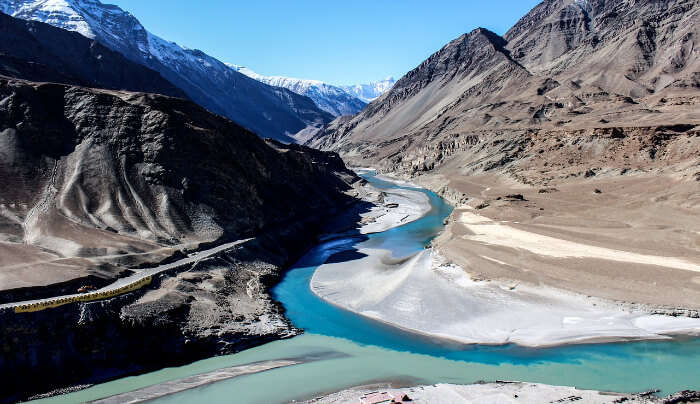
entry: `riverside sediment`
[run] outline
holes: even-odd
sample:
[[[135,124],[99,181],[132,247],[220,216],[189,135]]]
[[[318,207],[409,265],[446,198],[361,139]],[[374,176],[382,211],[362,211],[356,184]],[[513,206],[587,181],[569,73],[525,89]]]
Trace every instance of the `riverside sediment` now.
[[[576,343],[623,341],[634,339],[662,339],[679,334],[700,335],[700,320],[696,318],[660,315],[658,311],[640,307],[626,307],[614,302],[544,286],[504,280],[485,281],[475,280],[461,267],[448,263],[435,251],[423,251],[407,256],[393,256],[390,251],[370,247],[361,243],[355,246],[355,258],[351,260],[332,260],[320,266],[311,279],[311,291],[328,302],[361,315],[410,331],[467,344],[515,344],[537,347]],[[559,255],[581,254],[582,245],[563,242],[535,245],[539,248],[554,248]],[[404,196],[414,196],[414,204],[419,205],[428,201],[402,190],[384,189],[386,195],[401,191]],[[653,262],[664,262],[662,258],[620,253],[620,259],[657,259]],[[475,225],[489,225],[490,221],[486,218],[470,221]],[[381,228],[392,228],[392,223],[382,223]],[[496,259],[490,258],[498,265],[508,265]],[[612,254],[612,250],[599,248],[603,253]],[[678,265],[693,265],[680,260]],[[508,243],[502,243],[504,248],[513,247]],[[429,209],[416,209],[425,214]],[[405,224],[394,221],[393,226]],[[590,254],[599,251],[591,248]],[[416,195],[425,195],[415,190]]]
[[[648,393],[634,394],[627,394],[577,389],[573,387],[557,386],[533,383],[500,381],[491,383],[482,383],[467,385],[441,384],[400,388],[380,384],[368,386],[360,386],[302,402],[304,404],[321,404],[343,402],[350,402],[368,394],[376,393],[394,396],[407,395],[412,401],[429,403],[436,402],[443,404],[462,404],[492,402],[505,403],[538,402],[558,403],[579,401],[591,404],[626,403],[633,404],[664,404],[697,402],[700,398],[700,392],[694,391],[685,391],[661,398]]]

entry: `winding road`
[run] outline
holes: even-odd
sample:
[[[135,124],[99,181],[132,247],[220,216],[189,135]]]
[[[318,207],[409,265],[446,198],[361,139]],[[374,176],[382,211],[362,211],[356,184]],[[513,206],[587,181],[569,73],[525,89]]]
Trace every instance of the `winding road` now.
[[[13,310],[16,312],[38,311],[80,301],[94,301],[113,297],[136,290],[150,283],[152,277],[159,274],[182,266],[195,265],[203,259],[211,257],[221,252],[232,248],[252,240],[252,238],[247,238],[223,244],[213,248],[196,252],[191,254],[187,257],[177,261],[151,268],[134,270],[136,273],[127,277],[119,279],[109,285],[97,290],[86,293],[56,296],[48,298],[9,303],[0,305],[0,311]]]

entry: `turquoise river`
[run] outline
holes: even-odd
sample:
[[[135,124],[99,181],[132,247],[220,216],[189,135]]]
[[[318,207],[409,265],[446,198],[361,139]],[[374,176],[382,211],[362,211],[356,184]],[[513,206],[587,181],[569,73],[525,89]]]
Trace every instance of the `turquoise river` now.
[[[694,338],[654,341],[575,345],[541,349],[525,348],[514,345],[498,346],[466,346],[447,343],[408,333],[340,309],[323,301],[311,292],[308,284],[315,269],[331,257],[340,259],[359,246],[391,250],[394,256],[405,256],[423,249],[443,229],[443,221],[453,209],[434,193],[422,190],[430,199],[433,208],[426,216],[414,222],[383,232],[361,237],[348,236],[323,243],[310,251],[288,272],[283,280],[273,291],[275,298],[283,304],[290,321],[307,332],[295,338],[274,342],[233,355],[211,358],[183,366],[115,380],[73,393],[42,400],[55,403],[70,403],[88,401],[227,367],[269,360],[304,357],[315,359],[305,363],[221,381],[154,400],[166,403],[275,403],[307,398],[357,385],[379,382],[392,382],[400,384],[466,383],[484,380],[516,380],[575,386],[581,388],[625,392],[638,392],[656,388],[665,394],[687,389],[700,389],[700,339]],[[366,174],[368,181],[381,188],[398,186]]]

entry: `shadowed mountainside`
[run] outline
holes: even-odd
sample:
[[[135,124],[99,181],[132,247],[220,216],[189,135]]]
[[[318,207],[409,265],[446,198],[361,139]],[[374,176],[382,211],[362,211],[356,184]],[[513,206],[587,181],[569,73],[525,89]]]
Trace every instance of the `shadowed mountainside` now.
[[[130,61],[120,54],[109,49],[94,40],[89,39],[77,33],[68,31],[39,22],[22,20],[0,13],[0,30],[3,40],[0,44],[0,75],[35,81],[56,82],[90,87],[156,93],[177,97],[186,98],[185,93],[166,80],[157,72]]]

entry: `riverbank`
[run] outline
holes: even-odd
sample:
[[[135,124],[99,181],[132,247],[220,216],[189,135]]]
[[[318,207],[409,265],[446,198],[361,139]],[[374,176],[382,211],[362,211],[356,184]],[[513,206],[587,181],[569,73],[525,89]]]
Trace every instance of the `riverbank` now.
[[[700,339],[678,339],[662,341],[642,341],[620,344],[580,344],[533,350],[512,344],[498,346],[454,344],[441,338],[426,338],[414,332],[407,333],[394,326],[388,326],[329,304],[311,292],[309,283],[319,265],[327,262],[354,261],[364,256],[356,247],[380,250],[391,249],[395,256],[408,256],[421,251],[441,230],[452,209],[434,194],[427,192],[433,209],[420,219],[385,232],[361,235],[356,231],[348,236],[327,237],[294,265],[271,291],[273,298],[284,306],[284,314],[295,326],[306,331],[303,335],[243,351],[234,355],[213,358],[181,367],[169,368],[135,377],[120,379],[66,396],[56,397],[51,403],[83,402],[116,395],[163,383],[188,388],[188,377],[230,367],[272,360],[287,360],[298,357],[323,357],[319,360],[220,381],[203,388],[188,389],[156,400],[160,403],[205,401],[211,403],[229,403],[233,393],[239,403],[282,402],[306,399],[360,385],[391,382],[399,386],[411,386],[445,382],[467,384],[483,380],[517,380],[598,390],[632,392],[658,388],[665,394],[698,387],[696,373]],[[369,182],[380,188],[385,185],[372,176],[366,176]],[[185,384],[177,383],[184,378]]]
[[[700,319],[681,316],[654,315],[652,310],[639,308],[551,287],[512,280],[486,280],[472,277],[461,267],[447,262],[437,251],[427,250],[406,256],[393,256],[390,251],[369,247],[367,243],[359,243],[352,259],[332,260],[318,267],[311,280],[311,290],[325,300],[344,309],[411,331],[468,344],[516,344],[533,347],[590,342],[603,342],[645,339],[663,339],[675,335],[700,335]],[[525,236],[524,243],[542,249],[548,248],[560,254],[579,254],[568,244],[543,243],[537,238],[529,240]],[[510,235],[499,227],[490,234],[497,240]],[[477,220],[470,216],[474,225],[493,226],[485,220]],[[591,254],[604,254],[609,250],[584,250]],[[621,259],[628,258],[645,259],[640,255],[621,255]],[[492,257],[496,265],[506,265]],[[693,265],[680,260],[677,265]],[[418,198],[415,203],[419,205],[424,198]],[[383,191],[391,194],[393,189]]]
[[[228,380],[243,376],[280,368],[284,367],[298,365],[304,361],[296,359],[294,360],[272,360],[230,367],[195,375],[189,377],[168,382],[162,383],[97,400],[91,401],[94,404],[116,404],[127,403],[134,404],[154,400],[188,390],[197,388],[221,381]]]
[[[110,380],[172,366],[178,366],[209,357],[234,353],[277,340],[292,337],[302,332],[287,320],[280,305],[271,298],[268,290],[280,280],[285,270],[313,245],[329,217],[316,215],[240,243],[229,243],[213,249],[211,254],[199,253],[179,264],[153,275],[152,283],[133,292],[100,301],[72,303],[36,312],[22,313],[6,310],[0,313],[2,325],[0,335],[6,355],[0,355],[0,375],[7,386],[0,396],[0,402],[13,402],[30,397],[34,394],[63,394],[75,386],[83,388]],[[43,383],[36,385],[36,377],[41,377]]]
[[[688,403],[700,401],[700,392],[688,391],[663,398],[658,398],[649,393],[635,394],[626,394],[588,390],[580,390],[572,387],[556,386],[541,384],[514,382],[497,382],[466,385],[442,384],[404,388],[393,388],[393,386],[380,385],[360,386],[324,396],[301,402],[305,404],[359,403],[361,397],[371,396],[376,397],[396,397],[397,402],[431,403],[452,404],[487,403],[553,403],[580,402],[588,404],[609,404],[613,403],[650,404]],[[405,401],[398,401],[402,396],[410,399]]]
[[[465,348],[450,344],[434,345],[426,340],[410,347],[394,345],[383,347],[387,340],[374,339],[355,342],[345,337],[337,338],[307,332],[294,338],[273,342],[232,355],[211,358],[180,367],[172,367],[137,376],[119,379],[70,394],[41,401],[41,404],[68,404],[91,401],[136,391],[163,391],[156,386],[165,384],[179,391],[150,402],[161,404],[203,402],[214,404],[230,404],[234,396],[237,404],[275,403],[308,400],[358,386],[381,384],[375,391],[390,386],[400,387],[448,383],[468,385],[481,381],[516,380],[560,386],[575,386],[580,389],[623,392],[631,393],[659,389],[662,396],[689,389],[698,389],[697,364],[700,359],[700,340],[639,342],[620,344],[572,345],[558,348],[531,350],[514,346],[493,347],[479,346]],[[224,374],[230,368],[262,363],[300,359],[300,364],[227,379],[188,390],[193,375],[198,380],[204,380],[212,374]],[[359,322],[345,323],[337,316],[332,317],[334,329],[347,336],[356,330],[364,335],[376,333],[378,327],[360,316],[351,315]],[[308,315],[314,316],[314,309],[306,306]],[[396,336],[397,330],[380,327]],[[409,336],[405,342],[418,340]]]
[[[456,177],[434,174],[426,174],[412,179],[423,187],[433,190],[452,202],[456,206],[445,232],[432,243],[447,259],[459,265],[476,278],[542,285],[641,307],[649,311],[697,316],[700,309],[700,242],[700,182],[652,172],[621,176],[614,173],[552,181],[547,185],[525,184],[503,175],[486,174]]]

